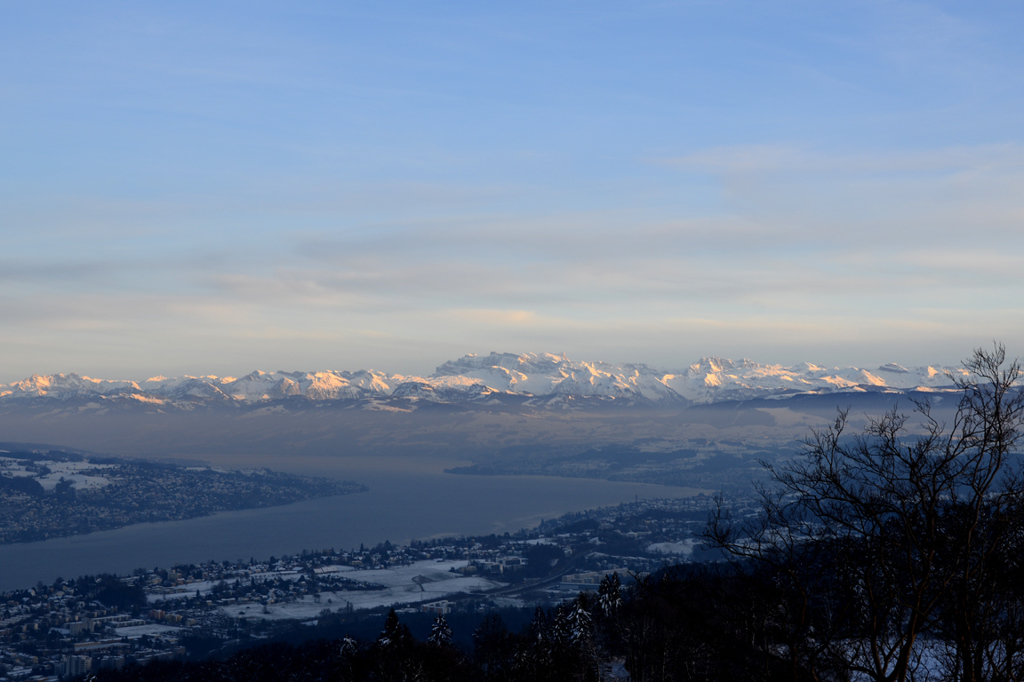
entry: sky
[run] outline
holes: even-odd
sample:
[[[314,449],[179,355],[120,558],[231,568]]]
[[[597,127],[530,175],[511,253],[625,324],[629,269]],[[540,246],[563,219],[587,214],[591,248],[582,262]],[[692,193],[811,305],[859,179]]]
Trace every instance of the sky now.
[[[418,374],[470,352],[563,352],[576,359],[684,367],[703,356],[747,357],[761,362],[848,365],[956,363],[975,347],[1002,340],[1012,355],[1024,355],[1024,9],[1020,2],[949,3],[889,1],[545,2],[31,2],[14,0],[0,5],[0,383],[59,371],[109,378],[362,368]]]

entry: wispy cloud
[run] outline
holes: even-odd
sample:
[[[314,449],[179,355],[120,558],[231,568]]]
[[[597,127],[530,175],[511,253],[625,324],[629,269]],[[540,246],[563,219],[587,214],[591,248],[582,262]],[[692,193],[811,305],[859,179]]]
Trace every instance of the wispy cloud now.
[[[469,350],[554,350],[652,362],[707,352],[793,356],[819,344],[863,356],[888,348],[952,348],[968,337],[1024,337],[1024,308],[1015,299],[1024,286],[1024,141],[1020,136],[1022,61],[1019,8],[945,5],[900,0],[854,4],[658,3],[622,8],[610,2],[557,10],[542,2],[506,10],[406,6],[381,9],[262,7],[241,18],[226,9],[69,6],[57,16],[25,3],[0,30],[2,124],[18,133],[0,142],[0,375],[38,369],[50,356],[65,358],[61,368],[98,373],[131,359],[147,373],[185,371],[241,372],[256,366],[393,366],[394,357],[428,365]]]
[[[964,146],[933,149],[828,154],[799,147],[775,145],[755,145],[712,148],[672,158],[657,159],[652,162],[690,170],[725,174],[740,173],[810,173],[825,172],[847,177],[866,175],[870,176],[906,173],[931,175],[948,174],[958,175],[1005,170],[1024,172],[1024,147],[1014,142],[996,145]]]
[[[110,257],[109,249],[58,262],[31,255],[0,268],[0,280],[22,293],[6,301],[7,320],[65,320],[75,328],[102,327],[102,320],[148,320],[162,315],[185,326],[192,320],[209,328],[257,327],[273,317],[307,311],[311,333],[334,324],[315,315],[360,316],[364,329],[379,329],[389,315],[428,314],[486,326],[513,324],[532,329],[599,317],[651,324],[690,312],[726,318],[751,315],[806,316],[808,325],[825,329],[820,316],[839,305],[849,317],[903,315],[941,297],[954,305],[985,290],[999,290],[999,306],[1010,283],[1021,284],[1019,223],[1024,203],[1016,189],[1024,175],[1024,151],[1014,144],[895,153],[832,155],[793,148],[756,146],[708,150],[663,162],[669,177],[679,169],[716,177],[730,190],[729,200],[705,217],[672,216],[672,208],[511,213],[497,206],[486,212],[459,209],[460,196],[476,196],[472,190],[431,188],[450,217],[407,218],[317,230],[307,228],[274,233],[269,240],[257,236],[236,251],[188,237],[166,255],[157,241],[129,262]],[[145,296],[128,294],[122,286],[136,277]],[[85,297],[67,296],[63,282],[74,282]],[[965,241],[964,248],[949,248],[952,239]]]
[[[474,309],[455,309],[448,312],[448,316],[464,322],[492,325],[521,327],[526,326],[539,326],[545,324],[549,324],[552,320],[546,320],[538,316],[535,312],[526,310]]]

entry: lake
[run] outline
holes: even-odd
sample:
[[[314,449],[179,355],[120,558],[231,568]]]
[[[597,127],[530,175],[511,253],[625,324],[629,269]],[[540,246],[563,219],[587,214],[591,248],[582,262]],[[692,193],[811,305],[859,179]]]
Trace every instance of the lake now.
[[[369,486],[369,492],[312,500],[285,506],[229,512],[189,520],[131,526],[115,530],[38,542],[0,546],[0,591],[33,586],[40,580],[51,584],[58,576],[66,579],[103,572],[126,574],[139,567],[168,567],[176,563],[257,558],[296,553],[304,549],[346,549],[388,541],[398,544],[441,536],[513,532],[570,512],[644,499],[693,495],[692,489],[644,484],[534,476],[471,476],[443,474],[441,469],[452,462],[334,459],[291,460],[279,469],[356,480]],[[215,463],[225,465],[270,465],[247,458],[236,462],[223,460]]]

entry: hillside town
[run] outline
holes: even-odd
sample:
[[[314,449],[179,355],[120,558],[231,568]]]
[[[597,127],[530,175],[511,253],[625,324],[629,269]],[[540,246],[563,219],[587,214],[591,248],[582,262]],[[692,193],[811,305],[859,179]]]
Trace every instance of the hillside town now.
[[[230,510],[275,506],[313,498],[364,491],[365,487],[356,483],[298,476],[262,469],[231,471],[202,466],[185,466],[108,458],[87,458],[80,455],[61,452],[12,451],[0,449],[0,544],[35,541],[112,529],[139,523],[187,519]]]
[[[407,613],[427,612],[441,614],[554,604],[596,587],[605,576],[615,572],[625,581],[671,563],[686,562],[701,554],[697,536],[714,501],[704,495],[692,498],[643,501],[568,515],[513,534],[431,540],[398,547],[389,543],[346,550],[325,549],[243,562],[214,562],[137,570],[130,576],[87,576],[0,594],[0,680],[62,680],[97,670],[145,664],[154,660],[197,658],[258,643],[299,627],[312,638],[324,627],[343,627],[350,621],[393,609]]]

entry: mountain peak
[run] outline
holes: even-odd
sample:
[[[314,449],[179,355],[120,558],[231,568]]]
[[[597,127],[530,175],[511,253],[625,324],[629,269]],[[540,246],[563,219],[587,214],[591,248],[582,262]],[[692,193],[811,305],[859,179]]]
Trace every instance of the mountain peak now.
[[[636,363],[624,364],[572,360],[565,354],[491,352],[487,355],[469,354],[442,364],[428,377],[405,376],[370,370],[292,372],[255,370],[239,378],[213,375],[169,378],[159,374],[141,382],[97,379],[71,374],[34,375],[24,380],[0,386],[0,405],[30,398],[36,400],[85,398],[96,401],[123,399],[130,394],[140,401],[159,406],[182,401],[191,408],[202,403],[247,404],[299,399],[314,402],[334,400],[406,400],[444,402],[492,401],[502,396],[518,396],[518,400],[562,396],[584,399],[623,400],[638,404],[685,404],[786,396],[794,393],[878,390],[953,390],[952,376],[966,376],[965,369],[931,366],[908,368],[891,362],[871,371],[855,367],[824,367],[809,362],[791,366],[761,364],[746,358],[737,361],[717,356],[706,356],[682,369],[664,369]]]

